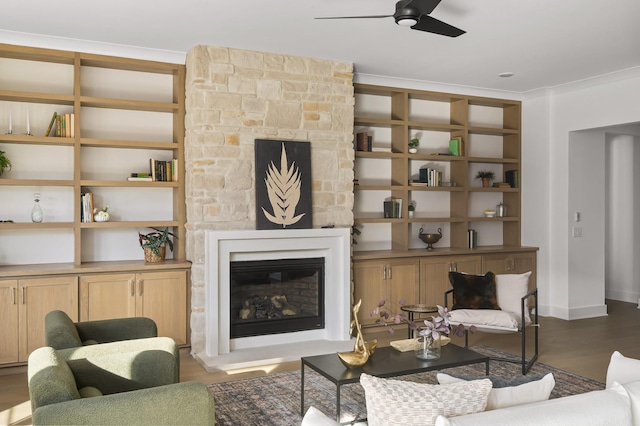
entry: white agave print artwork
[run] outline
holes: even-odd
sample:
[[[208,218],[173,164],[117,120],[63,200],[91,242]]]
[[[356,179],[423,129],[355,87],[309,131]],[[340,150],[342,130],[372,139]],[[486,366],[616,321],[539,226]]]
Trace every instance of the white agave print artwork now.
[[[269,166],[264,180],[267,190],[268,197],[273,214],[269,213],[264,207],[261,207],[265,216],[270,222],[280,225],[285,228],[298,222],[306,213],[295,215],[296,209],[300,201],[301,193],[301,174],[294,160],[289,167],[288,165],[286,149],[283,143],[279,170],[272,160]]]
[[[256,217],[256,229],[308,229],[312,228],[311,175],[311,151],[310,142],[256,139],[255,144]]]

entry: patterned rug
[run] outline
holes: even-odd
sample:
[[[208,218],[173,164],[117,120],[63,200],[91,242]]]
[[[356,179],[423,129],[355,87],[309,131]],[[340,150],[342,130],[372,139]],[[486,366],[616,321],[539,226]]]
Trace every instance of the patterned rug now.
[[[262,377],[217,383],[208,385],[215,397],[216,424],[221,426],[232,425],[252,426],[277,425],[277,426],[300,425],[302,418],[300,414],[300,371],[291,371]],[[542,375],[553,372],[556,383],[550,398],[555,398],[604,389],[604,384],[572,373],[537,362],[527,375]],[[305,409],[312,405],[332,417],[336,411],[336,392],[335,385],[308,367],[305,371]],[[345,385],[341,387],[341,421],[350,421],[357,418],[366,418],[364,393],[360,383]],[[491,361],[490,366],[491,375],[505,379],[521,377],[521,365],[516,363]],[[452,374],[484,375],[484,363],[442,370]],[[424,383],[437,384],[436,371],[399,377],[397,379]],[[483,346],[473,346],[472,350],[493,357],[516,357],[496,349]]]

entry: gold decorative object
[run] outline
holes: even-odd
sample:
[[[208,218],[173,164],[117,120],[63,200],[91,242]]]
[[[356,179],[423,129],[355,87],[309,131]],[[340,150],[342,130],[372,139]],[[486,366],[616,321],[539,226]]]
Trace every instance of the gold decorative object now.
[[[360,300],[353,308],[353,319],[350,324],[350,334],[353,334],[354,327],[357,331],[356,340],[354,344],[354,350],[351,352],[338,352],[337,354],[341,361],[349,368],[358,367],[364,365],[373,354],[377,346],[377,340],[375,339],[370,342],[365,342],[362,333],[361,325],[358,320],[358,314],[362,301]]]

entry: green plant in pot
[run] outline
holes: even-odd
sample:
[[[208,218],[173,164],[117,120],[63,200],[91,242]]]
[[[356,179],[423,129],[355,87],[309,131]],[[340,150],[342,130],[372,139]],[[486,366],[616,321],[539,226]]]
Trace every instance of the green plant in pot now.
[[[417,152],[417,148],[419,145],[419,140],[418,138],[414,138],[410,140],[408,144],[410,153],[415,153]]]
[[[494,179],[495,176],[493,171],[479,171],[476,176],[476,179],[480,179],[482,182],[483,187],[489,187],[490,181]]]
[[[145,261],[149,263],[156,263],[164,261],[166,254],[166,247],[168,246],[171,251],[173,251],[173,242],[170,236],[177,238],[173,233],[169,232],[168,226],[162,230],[155,228],[150,228],[155,231],[146,234],[138,233],[140,246],[145,250]]]
[[[5,170],[11,170],[11,162],[6,155],[4,151],[0,151],[0,175],[1,177]]]

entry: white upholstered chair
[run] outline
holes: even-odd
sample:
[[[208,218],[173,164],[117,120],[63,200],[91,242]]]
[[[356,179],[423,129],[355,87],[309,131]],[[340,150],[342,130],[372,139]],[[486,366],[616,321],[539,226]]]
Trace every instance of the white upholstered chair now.
[[[491,358],[496,360],[521,363],[523,375],[527,373],[538,358],[538,314],[537,287],[529,291],[528,284],[531,273],[496,275],[490,272],[484,275],[474,275],[455,272],[449,272],[449,279],[453,288],[444,293],[444,306],[450,308],[451,318],[450,322],[454,327],[462,323],[465,327],[465,347],[468,346],[468,334],[470,326],[475,326],[475,332],[506,333],[516,333],[521,335],[521,359],[517,360],[506,358]],[[534,352],[527,360],[527,330],[531,327],[534,334]],[[452,305],[449,300],[450,294],[453,299]]]

